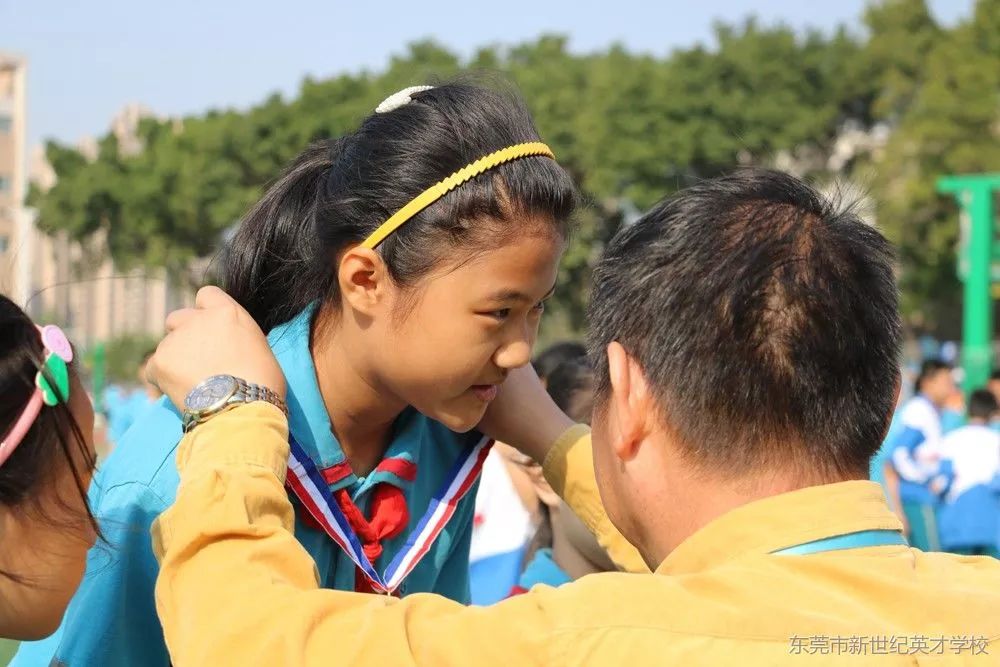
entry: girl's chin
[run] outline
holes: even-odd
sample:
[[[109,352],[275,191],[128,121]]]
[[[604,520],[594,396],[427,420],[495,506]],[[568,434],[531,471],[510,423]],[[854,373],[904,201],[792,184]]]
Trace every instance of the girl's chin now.
[[[473,430],[485,416],[486,404],[475,399],[471,400],[464,397],[458,403],[443,410],[436,410],[427,416],[442,424],[454,432],[463,433]]]

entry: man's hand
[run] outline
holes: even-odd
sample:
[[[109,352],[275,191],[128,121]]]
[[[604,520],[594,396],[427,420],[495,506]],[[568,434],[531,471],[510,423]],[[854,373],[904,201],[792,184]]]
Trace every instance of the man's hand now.
[[[195,308],[179,310],[169,314],[166,323],[167,334],[157,348],[147,367],[148,377],[179,409],[183,409],[184,399],[197,384],[211,376],[220,374],[231,375],[268,388],[284,398],[286,391],[285,379],[262,331],[249,314],[225,292],[215,287],[204,287],[197,293]]]
[[[511,372],[502,386],[498,395],[491,403],[479,427],[480,431],[497,440],[511,445],[539,463],[543,462],[550,447],[574,422],[557,407],[545,390],[538,376],[529,364]]]

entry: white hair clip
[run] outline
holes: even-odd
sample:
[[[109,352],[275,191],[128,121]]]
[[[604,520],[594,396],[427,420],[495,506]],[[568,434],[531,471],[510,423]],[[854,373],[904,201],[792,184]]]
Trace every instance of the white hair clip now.
[[[434,86],[424,85],[418,85],[405,88],[391,95],[375,108],[375,113],[385,113],[390,112],[409,103],[413,94],[429,90],[434,88]]]

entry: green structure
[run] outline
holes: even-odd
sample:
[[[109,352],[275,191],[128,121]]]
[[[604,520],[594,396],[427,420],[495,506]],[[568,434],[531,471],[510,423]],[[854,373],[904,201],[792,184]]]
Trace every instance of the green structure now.
[[[1000,173],[941,177],[937,182],[938,192],[953,194],[968,222],[968,231],[962,235],[963,241],[959,251],[959,274],[964,283],[962,362],[964,373],[964,388],[967,392],[985,384],[991,371],[992,361],[993,312],[991,294],[991,283],[1000,280],[1000,275],[993,275],[992,266],[994,257],[1000,258],[1000,243],[996,241],[995,215],[993,203],[993,191],[1000,191]]]

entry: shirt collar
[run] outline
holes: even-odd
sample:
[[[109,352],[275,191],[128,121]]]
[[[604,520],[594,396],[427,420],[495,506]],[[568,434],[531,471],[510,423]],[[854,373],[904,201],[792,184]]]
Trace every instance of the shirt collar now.
[[[935,413],[939,414],[943,411],[939,407],[924,394],[923,393],[919,393],[914,397],[925,402]]]
[[[286,378],[290,433],[309,456],[333,488],[347,487],[358,481],[351,471],[343,451],[334,435],[324,401],[319,388],[310,348],[311,327],[317,306],[314,302],[291,320],[272,329],[268,336],[268,341]],[[414,409],[408,407],[395,422],[392,439],[385,456],[368,478],[372,483],[387,482],[404,489],[408,487],[415,476],[427,424]]]
[[[397,418],[394,424],[390,444],[383,458],[366,478],[372,484],[385,482],[406,490],[411,485],[417,474],[417,468],[424,442],[428,437],[427,428],[428,420],[412,407],[407,407]]]
[[[881,486],[874,482],[858,480],[808,487],[758,500],[739,507],[715,519],[692,535],[667,556],[656,570],[658,574],[684,574],[706,570],[743,555],[769,553],[781,549],[829,537],[867,530],[902,530],[902,525],[886,504]]]
[[[518,583],[520,587],[529,590],[538,583],[556,587],[571,581],[571,579],[559,565],[553,559],[551,549],[544,548],[537,550],[533,558],[522,573]]]

